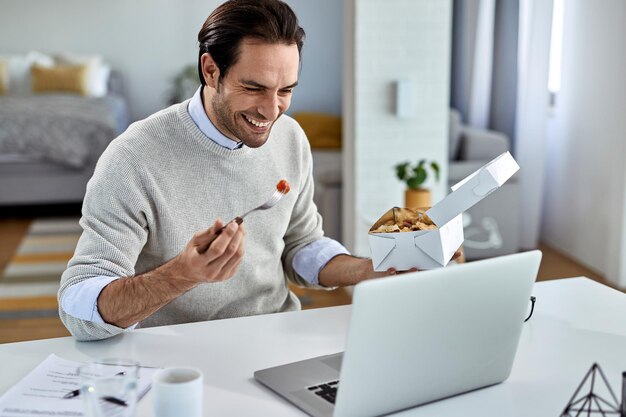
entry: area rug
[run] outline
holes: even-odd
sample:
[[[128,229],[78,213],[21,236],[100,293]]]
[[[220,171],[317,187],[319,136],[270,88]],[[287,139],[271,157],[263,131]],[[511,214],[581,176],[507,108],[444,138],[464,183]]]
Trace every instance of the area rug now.
[[[34,219],[9,264],[0,278],[0,297],[25,297],[55,295],[59,287],[60,278],[73,254],[80,236],[81,230],[76,217],[65,217],[61,218],[46,218]]]

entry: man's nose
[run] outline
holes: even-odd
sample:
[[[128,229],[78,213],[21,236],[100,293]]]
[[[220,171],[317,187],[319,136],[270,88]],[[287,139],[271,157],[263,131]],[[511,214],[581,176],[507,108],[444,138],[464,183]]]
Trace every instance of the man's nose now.
[[[269,93],[264,96],[262,102],[259,104],[258,109],[259,112],[266,120],[271,121],[275,120],[281,112],[281,103],[280,99],[277,94],[273,93]]]

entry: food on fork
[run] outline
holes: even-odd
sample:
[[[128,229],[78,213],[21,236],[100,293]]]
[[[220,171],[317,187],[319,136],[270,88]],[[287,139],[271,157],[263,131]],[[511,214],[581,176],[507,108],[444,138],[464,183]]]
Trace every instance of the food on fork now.
[[[253,212],[259,210],[266,210],[271,208],[279,202],[285,194],[286,195],[290,190],[290,187],[288,181],[284,179],[281,179],[276,186],[277,190],[272,195],[268,201],[263,204],[248,211],[242,215],[236,217],[225,225],[216,231],[215,234],[216,236],[222,233],[222,232],[230,223],[234,222],[238,224],[242,224],[244,217]],[[207,246],[204,250],[205,250],[209,247]]]
[[[283,179],[281,179],[278,183],[276,189],[283,194],[285,194],[289,193],[290,189],[290,186],[287,180]]]
[[[382,217],[378,222],[374,224],[370,230],[371,233],[385,233],[408,232],[420,230],[433,230],[438,228],[426,213],[427,208],[412,209],[395,207]]]

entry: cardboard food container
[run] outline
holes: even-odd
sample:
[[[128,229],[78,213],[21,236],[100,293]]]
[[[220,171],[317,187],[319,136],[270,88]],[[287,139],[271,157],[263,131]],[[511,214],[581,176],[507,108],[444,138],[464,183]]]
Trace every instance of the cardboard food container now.
[[[431,230],[421,230],[406,232],[376,233],[372,232],[390,218],[393,218],[394,208],[385,213],[370,229],[368,236],[375,271],[385,271],[392,267],[399,271],[415,268],[422,269],[431,269],[446,266],[463,242],[464,238],[463,234],[462,213],[496,190],[519,170],[519,166],[509,152],[505,152],[453,186],[450,194],[434,206],[425,212],[438,228]]]

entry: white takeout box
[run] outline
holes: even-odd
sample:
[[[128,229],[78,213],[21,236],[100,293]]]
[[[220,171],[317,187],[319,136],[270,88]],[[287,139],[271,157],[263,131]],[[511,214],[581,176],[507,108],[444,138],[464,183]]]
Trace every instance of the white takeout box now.
[[[369,232],[368,237],[375,271],[385,271],[392,267],[399,271],[407,270],[412,268],[429,269],[446,266],[464,240],[462,218],[462,213],[497,189],[519,170],[519,166],[509,152],[505,152],[453,186],[450,194],[430,209],[426,213],[439,228],[435,230],[424,230],[409,232],[383,233],[375,233]]]

